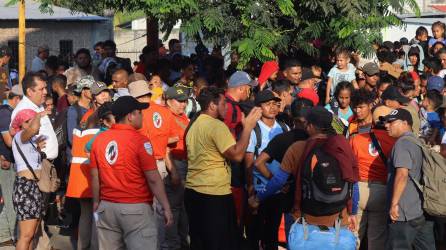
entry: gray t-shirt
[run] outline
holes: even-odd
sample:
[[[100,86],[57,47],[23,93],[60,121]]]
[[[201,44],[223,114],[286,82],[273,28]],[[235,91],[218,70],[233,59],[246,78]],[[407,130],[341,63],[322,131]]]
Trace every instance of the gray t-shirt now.
[[[421,170],[423,157],[421,148],[407,139],[406,136],[410,136],[415,137],[413,133],[407,132],[397,140],[392,150],[389,161],[389,178],[387,187],[389,191],[389,198],[388,203],[390,204],[393,192],[393,188],[396,171],[396,168],[407,168],[409,171],[409,175],[418,181],[420,181],[422,174]],[[423,215],[422,202],[422,195],[413,182],[409,177],[407,181],[407,184],[399,202],[399,217],[397,221],[410,221]]]

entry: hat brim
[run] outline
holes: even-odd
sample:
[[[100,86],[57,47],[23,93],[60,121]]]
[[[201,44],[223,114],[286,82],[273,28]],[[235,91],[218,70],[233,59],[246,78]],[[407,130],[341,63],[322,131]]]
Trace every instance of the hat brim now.
[[[138,110],[142,110],[146,109],[151,105],[148,103],[143,103],[139,102],[136,109]]]
[[[176,96],[178,97],[168,98],[166,99],[174,99],[178,101],[183,102],[188,100],[188,97],[186,96]]]
[[[130,95],[135,98],[139,98],[150,94],[154,94],[153,93],[152,91],[150,91],[143,93],[139,93],[136,95]]]
[[[256,106],[259,106],[263,103],[268,102],[273,100],[277,102],[280,102],[281,100],[281,98],[277,97],[273,97],[271,98],[267,98],[269,99],[262,100],[256,103]]]
[[[398,120],[398,118],[388,115],[386,116],[381,116],[379,117],[379,121],[383,122],[384,123],[388,123],[392,122],[396,120]]]
[[[107,88],[103,89],[101,89],[98,91],[94,93],[92,92],[91,94],[95,96],[96,95],[98,95],[103,92],[106,91],[110,93],[111,93],[111,90]]]

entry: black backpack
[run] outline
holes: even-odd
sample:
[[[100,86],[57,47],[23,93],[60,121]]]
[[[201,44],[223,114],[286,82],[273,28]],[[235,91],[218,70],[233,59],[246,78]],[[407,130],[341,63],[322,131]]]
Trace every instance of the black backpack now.
[[[304,162],[301,171],[302,197],[301,207],[304,214],[309,214],[315,216],[322,216],[331,215],[342,211],[342,209],[346,207],[347,201],[350,198],[352,185],[348,182],[344,181],[342,177],[342,173],[338,161],[332,156],[323,150],[321,146],[316,146],[308,155]],[[313,165],[313,161],[314,159],[318,161]]]

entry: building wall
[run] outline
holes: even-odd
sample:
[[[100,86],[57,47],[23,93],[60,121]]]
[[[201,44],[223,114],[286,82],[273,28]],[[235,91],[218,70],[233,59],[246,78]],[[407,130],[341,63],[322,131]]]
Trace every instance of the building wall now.
[[[60,40],[72,40],[74,54],[79,48],[89,48],[92,52],[94,43],[113,38],[112,22],[84,22],[42,21],[27,21],[26,26],[26,61],[27,69],[30,68],[32,59],[35,57],[38,47],[42,45],[48,45],[50,49],[50,55],[54,55],[58,56],[60,53]],[[3,21],[0,24],[0,45],[7,45],[9,41],[18,41],[18,21]]]

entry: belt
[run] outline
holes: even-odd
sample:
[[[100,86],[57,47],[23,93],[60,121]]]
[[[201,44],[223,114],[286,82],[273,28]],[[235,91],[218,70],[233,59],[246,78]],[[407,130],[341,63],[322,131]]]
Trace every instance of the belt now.
[[[360,182],[368,183],[371,184],[375,184],[386,185],[386,181],[374,180],[360,180]]]

